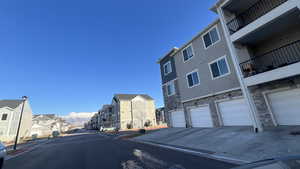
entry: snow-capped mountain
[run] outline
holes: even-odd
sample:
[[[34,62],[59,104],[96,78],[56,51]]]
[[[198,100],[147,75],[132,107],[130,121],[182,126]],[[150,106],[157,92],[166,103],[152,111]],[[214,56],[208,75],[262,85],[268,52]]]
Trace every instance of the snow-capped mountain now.
[[[73,112],[69,113],[69,115],[63,116],[61,116],[61,117],[73,126],[79,127],[83,127],[84,123],[88,122],[94,114],[98,113],[96,112]]]

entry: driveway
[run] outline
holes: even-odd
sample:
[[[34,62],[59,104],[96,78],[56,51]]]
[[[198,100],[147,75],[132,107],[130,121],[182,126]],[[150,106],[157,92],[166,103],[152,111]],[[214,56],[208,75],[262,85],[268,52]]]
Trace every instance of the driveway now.
[[[195,150],[202,152],[229,159],[233,159],[244,162],[252,162],[269,158],[291,155],[300,155],[300,135],[294,135],[290,133],[295,132],[300,134],[300,126],[294,126],[292,127],[279,127],[259,133],[254,133],[252,127],[233,127],[211,128],[204,129],[198,128],[176,128],[162,129],[158,131],[135,138],[135,140],[148,142]]]

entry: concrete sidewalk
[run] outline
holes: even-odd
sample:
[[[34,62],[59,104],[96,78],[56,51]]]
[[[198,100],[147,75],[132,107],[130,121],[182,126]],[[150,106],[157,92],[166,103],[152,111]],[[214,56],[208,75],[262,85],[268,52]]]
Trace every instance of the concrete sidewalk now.
[[[138,137],[133,140],[166,145],[194,150],[227,158],[231,158],[247,162],[251,162],[280,156],[293,155],[300,155],[300,135],[292,135],[291,132],[300,132],[300,126],[296,127],[280,127],[273,130],[260,133],[254,133],[251,127],[234,127],[212,128],[208,129],[192,128],[188,129],[182,128],[176,128],[162,129],[158,131]]]

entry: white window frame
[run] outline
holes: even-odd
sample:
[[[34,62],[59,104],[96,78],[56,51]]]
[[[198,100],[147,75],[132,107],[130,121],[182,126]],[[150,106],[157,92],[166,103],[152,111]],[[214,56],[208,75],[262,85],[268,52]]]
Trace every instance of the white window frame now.
[[[165,85],[166,89],[166,92],[168,97],[172,96],[176,94],[176,89],[174,81],[175,82],[174,80],[169,82]],[[173,84],[174,86],[174,93],[170,94],[169,95],[168,89],[169,84],[170,85]]]
[[[212,79],[213,80],[214,80],[227,76],[231,74],[230,66],[229,66],[226,55],[221,57],[217,59],[216,59],[213,61],[209,63],[208,64],[208,65]],[[227,65],[228,73],[221,75],[217,77],[214,77],[213,74],[211,67],[211,65],[219,61],[219,60],[223,60],[221,59],[225,59],[226,65]],[[219,69],[219,64],[218,67]]]
[[[200,85],[201,83],[200,77],[198,71],[198,69],[195,70],[186,74],[186,79],[188,88],[192,88]],[[197,75],[199,83],[197,84],[192,85],[194,86],[189,86],[188,76],[194,73],[197,73]]]
[[[163,71],[165,76],[171,73],[172,73],[173,69],[172,71],[172,66],[171,61],[166,62],[163,66]],[[168,64],[170,64],[171,70],[170,68],[170,72],[166,73],[165,68],[165,66]]]
[[[205,50],[208,49],[216,44],[221,41],[221,37],[218,29],[218,26],[216,25],[212,27],[202,35],[202,39],[204,48]],[[217,34],[219,38],[219,40],[213,43],[207,47],[206,46],[204,39],[204,36],[210,32],[210,31],[214,29],[215,28],[216,28]]]
[[[192,43],[188,45],[184,48],[183,49],[181,52],[182,53],[182,57],[183,63],[185,63],[191,60],[195,55],[194,49]],[[188,48],[191,47],[193,56],[187,60],[185,62],[184,57],[183,51],[187,49]]]

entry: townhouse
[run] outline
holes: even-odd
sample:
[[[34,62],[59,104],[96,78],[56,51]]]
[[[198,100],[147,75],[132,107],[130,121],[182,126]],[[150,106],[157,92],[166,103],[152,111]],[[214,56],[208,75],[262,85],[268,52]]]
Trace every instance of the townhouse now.
[[[104,105],[100,111],[99,109],[99,129],[110,130],[120,130],[135,129],[139,129],[147,127],[156,126],[156,115],[155,102],[153,98],[148,95],[144,94],[115,94],[110,105]]]
[[[0,123],[0,140],[3,142],[7,142],[14,141],[16,136],[19,124],[20,119],[21,121],[19,135],[19,139],[24,139],[31,136],[32,118],[32,111],[28,99],[23,99],[25,100],[0,100],[0,118],[1,116]],[[21,120],[20,118],[22,109],[23,107],[23,114]]]
[[[219,15],[219,19],[210,25],[190,41],[179,49],[175,48],[158,61],[161,67],[164,99],[167,112],[169,116],[168,122],[171,127],[207,127],[230,126],[253,126],[256,131],[261,131],[278,126],[287,125],[291,126],[300,124],[300,75],[300,0],[220,0],[210,9]]]
[[[300,107],[300,38],[300,0],[247,0],[243,1],[235,0],[219,0],[211,9],[219,15],[233,59],[235,68],[238,74],[241,86],[249,104],[251,112],[255,119],[255,128],[261,131],[266,129],[284,125],[300,125],[300,115],[299,111]]]
[[[101,111],[100,109],[98,113],[99,115],[99,129],[106,128],[113,128],[111,127],[115,126],[115,119],[113,112],[113,106],[111,105],[103,105]]]
[[[113,108],[115,123],[115,127],[120,130],[133,129],[146,128],[144,127],[156,126],[155,105],[154,99],[148,95],[144,94],[117,94],[113,97],[112,104]]]
[[[65,120],[60,117],[58,117],[54,114],[41,114],[37,115],[33,115],[31,132],[31,136],[35,138],[38,137],[47,137],[52,135],[54,131],[59,133],[68,131],[71,127],[71,125],[65,121]]]
[[[236,72],[235,72],[229,49],[224,34],[220,20],[216,20],[197,35],[189,42],[184,45],[179,49],[175,48],[166,56],[159,60],[161,67],[165,105],[169,116],[169,124],[174,127],[208,127],[231,126],[252,126],[252,120],[248,109],[247,102],[244,100]]]

